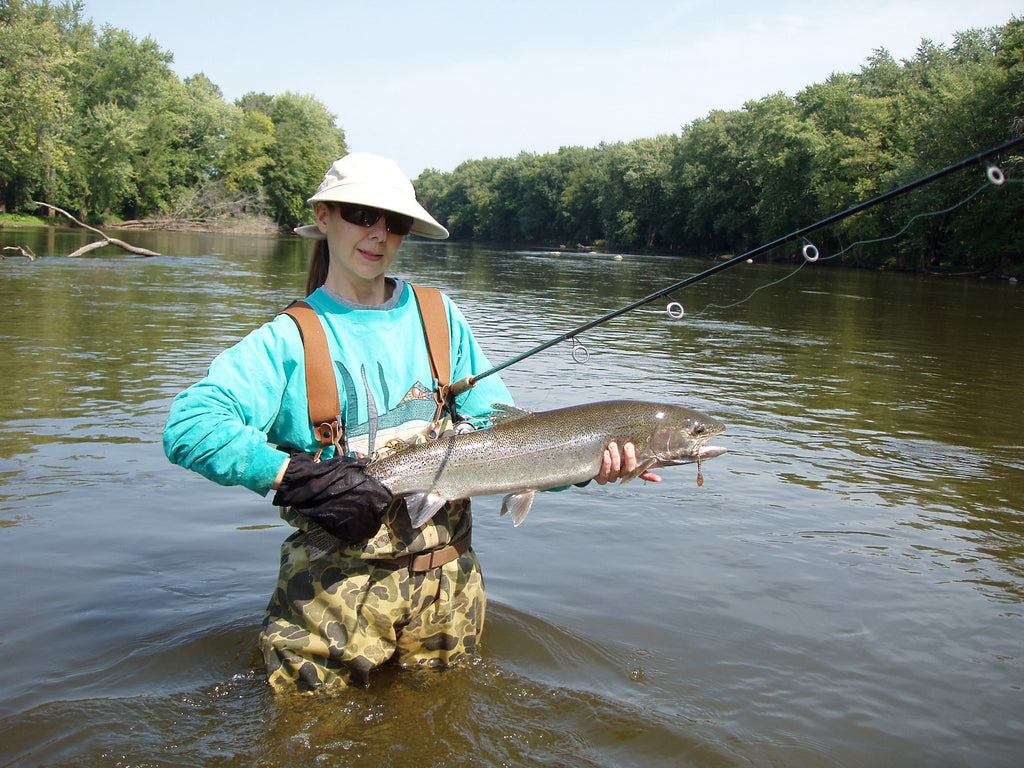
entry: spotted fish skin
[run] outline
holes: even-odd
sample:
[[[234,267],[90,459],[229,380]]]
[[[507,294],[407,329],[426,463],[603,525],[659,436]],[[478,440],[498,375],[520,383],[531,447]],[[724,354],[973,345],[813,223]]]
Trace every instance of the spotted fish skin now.
[[[423,526],[446,501],[481,495],[506,494],[501,513],[509,512],[518,526],[530,511],[535,492],[590,480],[599,472],[605,447],[611,442],[635,444],[639,469],[622,482],[627,482],[648,469],[695,462],[723,454],[726,449],[708,446],[706,441],[726,430],[720,421],[679,405],[629,400],[612,400],[532,413],[506,406],[497,406],[493,426],[473,432],[447,436],[391,454],[368,465],[365,471],[398,495],[404,496],[414,526]]]

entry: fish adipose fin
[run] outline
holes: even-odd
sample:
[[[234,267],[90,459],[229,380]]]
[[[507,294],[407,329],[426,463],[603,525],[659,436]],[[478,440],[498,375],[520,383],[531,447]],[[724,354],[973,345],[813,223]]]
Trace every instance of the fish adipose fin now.
[[[411,523],[414,528],[418,528],[429,522],[432,518],[444,505],[448,500],[439,494],[433,492],[425,494],[418,494],[407,496],[405,500]]]
[[[518,527],[526,518],[530,511],[535,495],[535,491],[530,490],[515,494],[510,494],[504,497],[502,505],[501,514],[510,513],[515,527]]]

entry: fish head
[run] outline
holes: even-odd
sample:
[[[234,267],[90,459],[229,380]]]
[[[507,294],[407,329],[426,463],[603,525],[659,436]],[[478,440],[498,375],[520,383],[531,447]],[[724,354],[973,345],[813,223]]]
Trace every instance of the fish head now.
[[[707,445],[707,441],[725,431],[725,425],[718,420],[696,411],[678,406],[666,406],[659,409],[655,415],[655,428],[648,446],[650,457],[656,460],[654,466],[662,467],[690,463],[722,455],[727,449],[720,447]]]

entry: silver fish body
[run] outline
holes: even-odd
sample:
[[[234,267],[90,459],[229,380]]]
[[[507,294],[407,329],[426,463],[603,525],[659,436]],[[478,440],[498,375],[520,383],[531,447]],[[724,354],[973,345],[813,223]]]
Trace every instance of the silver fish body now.
[[[493,426],[469,433],[446,436],[381,458],[368,465],[365,471],[398,495],[405,496],[411,520],[416,528],[429,520],[446,501],[480,495],[507,494],[501,513],[511,512],[514,524],[519,525],[529,512],[535,492],[582,482],[598,475],[605,447],[614,440],[621,445],[629,441],[635,445],[639,468],[623,483],[649,469],[695,462],[723,454],[725,449],[708,446],[705,442],[726,429],[719,421],[691,409],[669,404],[624,400],[600,402],[534,413],[498,405]]]

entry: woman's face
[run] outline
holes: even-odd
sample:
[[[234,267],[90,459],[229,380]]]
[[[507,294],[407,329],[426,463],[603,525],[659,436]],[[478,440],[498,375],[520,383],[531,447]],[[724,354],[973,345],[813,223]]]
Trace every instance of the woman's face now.
[[[385,216],[381,216],[375,224],[365,227],[345,221],[336,206],[317,201],[315,209],[318,229],[327,235],[330,253],[330,264],[328,272],[328,285],[343,295],[339,288],[346,284],[359,292],[378,282],[382,284],[385,273],[389,268],[404,238],[386,230]]]

